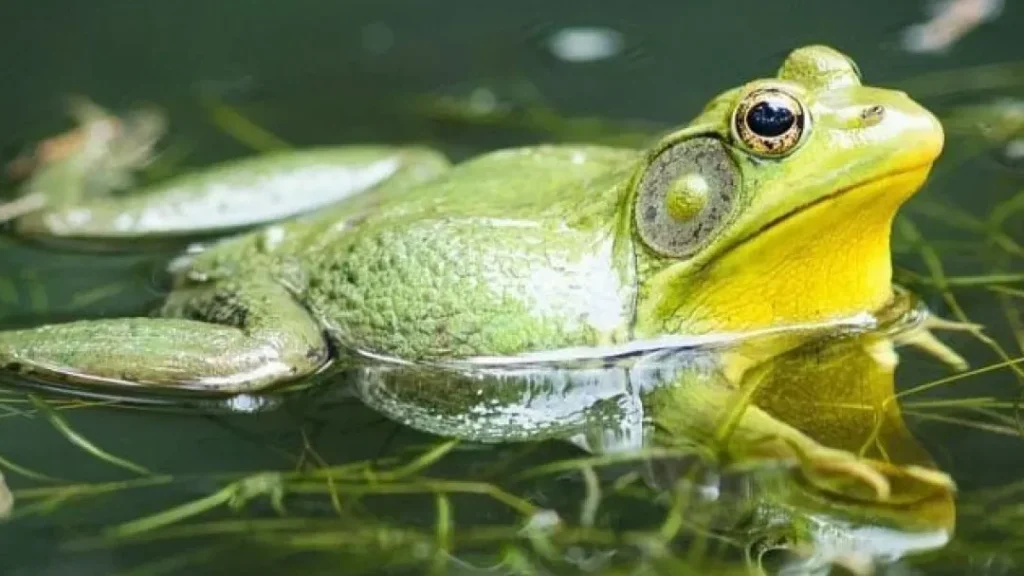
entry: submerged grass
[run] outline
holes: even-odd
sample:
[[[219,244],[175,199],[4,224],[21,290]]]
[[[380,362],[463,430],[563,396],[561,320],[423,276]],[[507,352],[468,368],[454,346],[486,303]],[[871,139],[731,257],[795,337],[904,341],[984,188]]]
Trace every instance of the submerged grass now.
[[[100,448],[73,429],[62,416],[48,406],[46,402],[33,395],[29,395],[28,399],[37,410],[46,417],[55,429],[61,434],[73,445],[85,451],[96,458],[111,465],[142,475],[151,475],[150,471],[139,465],[125,459],[113,455]]]
[[[112,482],[68,482],[29,473],[22,475],[40,485],[15,489],[14,522],[112,505],[122,500],[136,502],[132,508],[146,509],[152,491],[173,494],[212,482],[222,486],[204,495],[141,515],[126,508],[115,515],[123,520],[63,543],[64,552],[81,554],[113,548],[159,546],[158,562],[138,566],[124,574],[159,574],[218,564],[210,556],[229,543],[238,549],[283,559],[299,553],[361,562],[369,573],[386,565],[394,569],[424,566],[436,573],[448,573],[454,562],[501,565],[514,573],[535,573],[540,570],[583,571],[578,564],[589,562],[607,566],[602,574],[643,567],[655,574],[665,565],[684,573],[743,573],[736,563],[763,534],[713,530],[713,519],[695,488],[696,469],[671,491],[656,490],[643,481],[636,465],[700,457],[700,450],[652,448],[638,451],[540,461],[496,482],[467,478],[467,459],[503,461],[535,447],[459,450],[460,441],[438,441],[407,457],[365,460],[331,465],[317,455],[301,470],[263,470],[218,474],[165,474]],[[911,417],[1007,436],[1020,434],[1007,420],[1011,403],[994,398],[970,398],[904,401],[904,413]],[[971,381],[978,374],[1007,370],[1010,363],[1002,362],[920,385],[903,394],[914,397],[930,389]],[[991,490],[961,496],[960,517],[979,516],[994,496]],[[651,509],[646,521],[635,527],[617,527],[615,518],[638,504]],[[549,499],[554,508],[537,502],[539,491],[553,491],[569,480],[574,489]],[[1009,531],[1016,516],[1004,509],[991,528]],[[1024,549],[986,546],[1024,562]],[[491,520],[482,524],[464,519],[483,508]],[[409,497],[397,512],[387,510],[389,499]],[[998,494],[1005,501],[1024,488],[1007,486]],[[73,431],[76,445],[96,445]],[[60,431],[71,425],[47,420]],[[329,573],[326,564],[310,573]],[[49,411],[36,406],[42,416]]]

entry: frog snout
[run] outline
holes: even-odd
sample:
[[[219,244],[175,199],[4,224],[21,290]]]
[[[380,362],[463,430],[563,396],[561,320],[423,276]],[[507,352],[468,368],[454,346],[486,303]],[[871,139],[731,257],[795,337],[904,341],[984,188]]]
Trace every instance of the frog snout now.
[[[878,91],[874,98],[861,98],[859,104],[846,106],[843,112],[846,127],[859,142],[872,143],[882,149],[888,149],[897,163],[908,167],[931,163],[938,157],[944,147],[944,130],[938,118],[903,92],[893,91]]]
[[[892,136],[895,142],[903,142],[899,149],[899,155],[906,155],[908,164],[927,164],[933,162],[940,154],[944,145],[944,131],[941,123],[936,116],[901,91],[898,97],[885,104],[884,118],[880,124],[891,123]]]

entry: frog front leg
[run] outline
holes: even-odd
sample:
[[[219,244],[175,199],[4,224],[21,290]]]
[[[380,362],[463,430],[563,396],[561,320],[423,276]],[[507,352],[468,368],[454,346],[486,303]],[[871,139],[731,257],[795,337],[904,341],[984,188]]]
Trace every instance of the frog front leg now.
[[[250,391],[310,374],[328,361],[328,347],[320,327],[285,289],[269,279],[243,282],[223,281],[208,285],[198,285],[173,292],[156,317],[86,320],[0,333],[0,366],[7,370],[74,385],[101,384],[175,388],[227,393]]]
[[[221,235],[310,213],[373,190],[401,188],[433,178],[450,167],[447,159],[440,153],[427,149],[384,146],[356,146],[279,152],[240,159],[182,175],[148,187],[104,196],[93,196],[71,203],[48,204],[43,208],[21,216],[13,223],[16,233],[27,236],[106,241]]]

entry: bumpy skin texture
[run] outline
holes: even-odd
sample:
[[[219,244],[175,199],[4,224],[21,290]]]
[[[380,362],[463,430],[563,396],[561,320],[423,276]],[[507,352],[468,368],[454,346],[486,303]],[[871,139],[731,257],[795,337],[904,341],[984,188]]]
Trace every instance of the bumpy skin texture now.
[[[408,360],[484,355],[508,355],[523,351],[623,341],[632,311],[635,281],[630,245],[621,243],[628,178],[640,156],[635,152],[592,147],[562,147],[500,151],[474,159],[422,186],[381,189],[372,199],[341,206],[327,214],[237,239],[195,259],[182,285],[192,284],[187,278],[244,277],[256,270],[272,270],[322,324],[341,352],[360,351]]]
[[[647,151],[578,146],[544,146],[492,152],[448,170],[435,153],[393,148],[338,150],[323,157],[253,159],[174,182],[127,201],[102,200],[86,236],[159,235],[161,229],[125,225],[147,212],[188,211],[248,172],[273,175],[272,162],[296,164],[313,173],[332,166],[367,167],[393,162],[385,178],[359,180],[327,211],[282,222],[303,212],[278,194],[279,186],[252,187],[252,202],[275,207],[244,223],[268,226],[220,243],[202,254],[175,262],[176,287],[157,318],[97,320],[0,333],[0,361],[11,368],[87,381],[94,379],[219,390],[250,390],[313,372],[330,353],[343,363],[366,357],[429,361],[513,355],[572,347],[617,344],[643,338],[765,328],[822,321],[878,308],[890,297],[889,224],[898,206],[921,185],[942,144],[942,131],[933,116],[901,93],[861,86],[859,74],[845,56],[825,47],[808,47],[790,54],[776,78],[756,81],[717,96],[694,121]],[[723,145],[695,147],[717,157],[695,160],[687,173],[653,180],[661,187],[685,177],[687,201],[699,208],[703,194],[726,194],[705,204],[714,207],[713,225],[680,222],[679,234],[695,234],[691,252],[673,257],[643,243],[634,206],[645,173],[661,154],[693,140],[711,138]],[[734,134],[732,112],[756,90],[767,87],[784,90],[805,107],[810,121],[796,149],[776,158],[759,156]],[[734,166],[733,177],[705,177],[702,167]],[[674,233],[662,218],[658,235]],[[66,227],[48,226],[53,233],[71,235]],[[681,218],[704,218],[698,209]]]

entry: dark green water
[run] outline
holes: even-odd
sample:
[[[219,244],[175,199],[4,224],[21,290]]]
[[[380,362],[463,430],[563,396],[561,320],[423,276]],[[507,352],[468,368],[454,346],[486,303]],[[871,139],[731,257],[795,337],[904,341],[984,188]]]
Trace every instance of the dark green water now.
[[[922,74],[1024,60],[1024,6],[1010,1],[999,21],[979,27],[945,55],[914,55],[900,49],[900,30],[925,16],[919,2],[642,2],[267,2],[58,2],[38,0],[0,8],[1,143],[29,140],[63,127],[59,105],[64,94],[81,92],[114,109],[147,100],[165,106],[172,120],[173,141],[188,149],[185,165],[199,165],[249,152],[210,124],[199,100],[214,93],[294,145],[426,141],[442,146],[457,157],[486,148],[544,138],[543,133],[432,123],[401,108],[407,97],[440,91],[466,92],[477,84],[498,86],[499,95],[528,81],[556,109],[568,115],[642,119],[665,125],[685,121],[718,90],[773,72],[788,50],[806,43],[829,43],[855,57],[870,84],[900,86],[952,123],[961,107],[1024,96],[1021,66],[997,75],[989,90],[972,89],[971,71],[935,81]],[[22,509],[21,492],[48,485],[0,463],[0,468],[17,498],[14,520],[0,527],[0,574],[114,574],[162,563],[163,573],[379,573],[392,561],[410,562],[408,549],[381,535],[355,544],[339,536],[381,526],[421,528],[432,538],[437,506],[432,494],[391,496],[368,503],[347,500],[338,514],[328,498],[287,498],[287,518],[325,522],[302,527],[303,542],[283,528],[276,549],[273,536],[248,539],[259,527],[234,526],[234,531],[78,550],[66,547],[111,526],[215,493],[247,472],[297,470],[319,458],[332,465],[394,457],[408,460],[439,440],[398,426],[340,394],[341,382],[329,381],[258,414],[228,414],[200,408],[165,411],[90,406],[61,411],[75,431],[110,453],[176,479],[155,486],[59,502],[50,509]],[[945,296],[937,288],[928,250],[934,248],[949,278],[1024,272],[1024,209],[1011,214],[998,231],[985,219],[1003,203],[1024,193],[1024,163],[1005,158],[999,146],[981,146],[975,122],[965,130],[949,130],[947,150],[928,187],[909,204],[896,228],[896,262],[900,276],[942,316],[957,317],[950,298],[1013,359],[1023,354],[1024,283],[1001,282],[1002,292],[961,280]],[[971,504],[976,493],[1024,480],[1024,455],[1012,408],[1024,382],[1002,367],[930,390],[915,399],[990,397],[1006,404],[1000,413],[933,412],[988,424],[988,429],[904,415],[914,434],[958,485],[959,519],[951,544],[908,560],[891,573],[1024,573],[1024,531],[1007,530],[995,520],[1024,502],[1011,494],[989,510]],[[0,326],[5,328],[81,316],[141,313],[160,299],[160,270],[168,254],[87,255],[51,250],[0,238]],[[0,396],[10,411],[0,412],[0,458],[59,480],[58,485],[138,479],[139,475],[99,460],[71,442],[27,403],[21,387]],[[580,455],[573,447],[553,442],[539,446],[463,447],[445,458],[429,476],[500,483],[514,470]],[[620,31],[626,40],[622,55],[598,62],[576,64],[559,61],[546,49],[545,38],[565,26],[606,26]],[[579,473],[506,486],[535,505],[577,516],[586,491]],[[451,496],[457,530],[515,525],[516,515],[487,497]],[[665,511],[653,503],[626,504],[600,518],[607,529],[657,530]],[[950,375],[946,367],[910,351],[897,371],[897,388],[904,389]],[[942,335],[978,369],[1003,360],[992,347],[966,334]],[[276,517],[266,498],[257,498],[238,515],[219,507],[203,520]],[[619,541],[596,546],[628,558],[639,547]],[[337,542],[311,543],[315,533],[336,536]],[[409,573],[421,573],[433,558],[427,554]],[[484,549],[480,565],[496,563]]]

